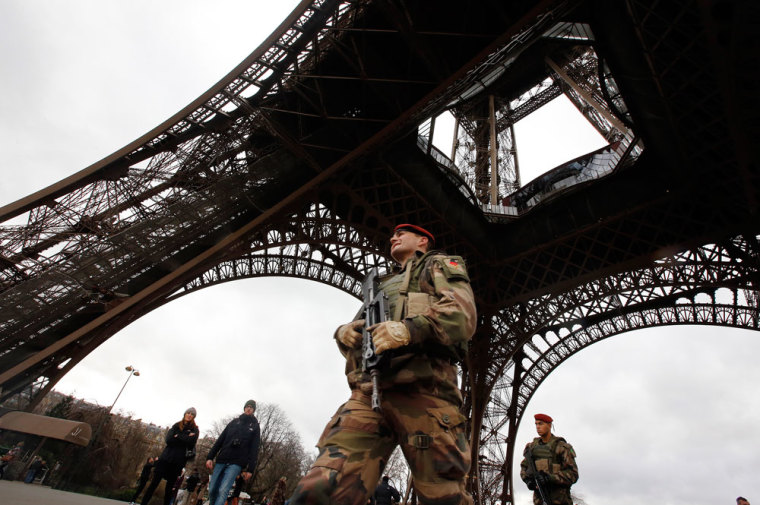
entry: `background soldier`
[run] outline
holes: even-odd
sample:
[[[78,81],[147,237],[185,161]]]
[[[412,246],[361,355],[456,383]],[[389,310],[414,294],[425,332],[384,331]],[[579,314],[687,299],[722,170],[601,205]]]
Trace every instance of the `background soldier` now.
[[[465,418],[460,411],[462,399],[457,383],[456,363],[464,358],[468,342],[476,329],[476,312],[474,299],[463,259],[428,249],[434,244],[434,235],[417,225],[403,224],[397,226],[390,240],[392,257],[402,267],[401,271],[382,280],[380,287],[388,296],[390,319],[369,327],[377,355],[384,356],[386,364],[380,368],[381,412],[374,411],[371,406],[372,385],[368,373],[362,370],[362,328],[365,320],[358,320],[339,327],[335,334],[339,349],[346,358],[346,372],[351,391],[350,399],[338,409],[318,442],[319,456],[305,477],[297,484],[289,505],[316,504],[366,505],[395,446],[400,445],[412,471],[415,488],[421,503],[472,504],[472,499],[465,489],[465,479],[470,467],[469,447],[464,431]]]
[[[545,414],[536,414],[534,418],[538,436],[525,446],[524,457],[521,463],[520,477],[534,493],[533,500],[535,505],[541,505],[541,499],[538,488],[539,483],[548,494],[548,500],[551,505],[572,505],[570,488],[578,479],[578,470],[575,460],[575,453],[573,447],[562,438],[555,436],[551,433],[553,419]],[[532,456],[538,475],[534,474],[527,458]]]

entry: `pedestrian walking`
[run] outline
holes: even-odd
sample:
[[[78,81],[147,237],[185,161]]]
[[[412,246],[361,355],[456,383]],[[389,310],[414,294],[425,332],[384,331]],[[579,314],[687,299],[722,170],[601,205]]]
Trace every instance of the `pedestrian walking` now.
[[[249,399],[244,405],[244,411],[240,416],[232,420],[225,428],[208,453],[206,464],[208,470],[213,470],[209,485],[209,505],[224,505],[229,492],[240,473],[245,482],[250,478],[256,467],[260,442],[260,429],[258,421],[255,416],[256,402]]]
[[[187,463],[187,461],[195,457],[195,446],[198,439],[199,429],[195,422],[196,409],[191,407],[186,410],[181,420],[173,425],[168,431],[166,437],[166,446],[154,465],[153,477],[141,503],[143,505],[147,505],[161,480],[166,480],[163,505],[169,505],[173,495],[173,485]]]

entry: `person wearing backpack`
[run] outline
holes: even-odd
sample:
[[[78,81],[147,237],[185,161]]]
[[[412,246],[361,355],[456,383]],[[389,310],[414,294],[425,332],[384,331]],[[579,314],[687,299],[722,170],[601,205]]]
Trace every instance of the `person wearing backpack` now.
[[[249,399],[245,404],[243,413],[228,424],[214,444],[208,454],[206,462],[207,469],[213,472],[210,478],[209,491],[209,505],[224,505],[230,490],[239,474],[244,481],[248,481],[256,470],[260,441],[260,428],[258,420],[255,416],[256,402]]]

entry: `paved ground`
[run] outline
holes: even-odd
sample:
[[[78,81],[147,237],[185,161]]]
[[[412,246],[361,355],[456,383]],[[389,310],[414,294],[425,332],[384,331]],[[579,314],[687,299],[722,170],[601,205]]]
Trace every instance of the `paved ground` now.
[[[35,484],[26,484],[22,482],[14,481],[0,480],[0,502],[3,505],[125,505],[125,502],[56,490],[43,486]]]

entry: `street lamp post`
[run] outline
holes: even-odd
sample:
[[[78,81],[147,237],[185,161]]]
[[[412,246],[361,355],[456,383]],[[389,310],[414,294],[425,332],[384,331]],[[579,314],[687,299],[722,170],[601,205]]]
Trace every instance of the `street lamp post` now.
[[[96,441],[105,421],[109,416],[113,408],[132,376],[139,376],[140,372],[131,365],[124,368],[129,374],[116,397],[110,406],[105,416],[100,421],[92,436],[88,445],[84,450],[83,458],[88,458],[92,452]],[[75,472],[70,469],[68,471],[64,470],[64,474],[61,478],[60,489],[66,489],[74,476]]]
[[[139,376],[140,374],[139,370],[135,369],[133,366],[129,365],[124,369],[130,373],[127,378],[119,392],[110,407],[109,406],[108,415],[111,412],[116,402],[119,398],[132,376]]]
[[[135,369],[133,366],[129,365],[124,369],[130,373],[127,378],[116,397],[109,408],[106,414],[99,423],[97,428],[94,434],[91,439],[91,443],[94,443],[102,428],[106,420],[109,416],[115,404],[118,400],[132,376],[139,376],[140,374],[139,370]]]

